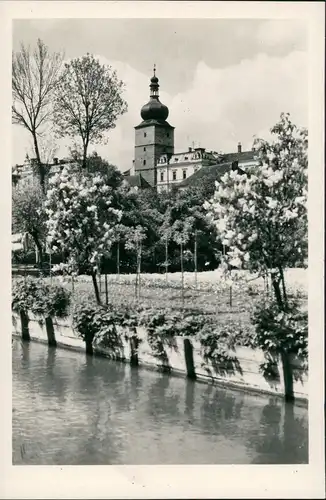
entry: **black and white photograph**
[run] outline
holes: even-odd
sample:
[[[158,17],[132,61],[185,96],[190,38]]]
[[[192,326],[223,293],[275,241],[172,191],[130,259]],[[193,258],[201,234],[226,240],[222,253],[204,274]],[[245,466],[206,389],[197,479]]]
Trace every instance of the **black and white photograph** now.
[[[311,150],[324,145],[313,138],[312,109],[312,51],[313,29],[308,2],[293,3],[293,15],[248,15],[244,8],[230,15],[200,15],[200,2],[175,2],[181,14],[173,18],[173,2],[162,2],[169,10],[169,17],[154,15],[156,2],[111,2],[122,6],[120,16],[94,15],[90,1],[84,16],[78,15],[78,2],[71,2],[76,16],[64,15],[65,2],[55,2],[59,12],[42,17],[38,8],[11,20],[10,84],[11,88],[10,198],[11,208],[11,328],[10,344],[11,385],[11,466],[204,466],[310,466],[312,454],[311,417],[312,391],[318,382],[312,375],[310,342],[320,346],[314,369],[319,368],[323,346],[322,314],[311,314],[310,303],[317,305],[321,282],[312,286],[312,231],[321,248],[320,230],[311,231],[311,178],[322,180],[322,161],[311,162]],[[322,225],[322,200],[313,221]],[[322,256],[318,255],[313,264],[322,273]],[[128,13],[127,3],[140,10],[134,17]],[[185,14],[197,4],[198,17]],[[311,2],[323,17],[325,6]],[[203,2],[203,9],[210,5],[224,2]],[[256,2],[264,7],[278,2]],[[241,2],[254,10],[253,2]]]

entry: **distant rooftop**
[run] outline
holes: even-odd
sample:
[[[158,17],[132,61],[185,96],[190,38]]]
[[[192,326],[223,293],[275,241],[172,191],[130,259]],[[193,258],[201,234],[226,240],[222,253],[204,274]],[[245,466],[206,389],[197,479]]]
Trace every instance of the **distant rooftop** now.
[[[129,175],[125,175],[124,173],[124,180],[131,186],[129,187],[146,188],[151,188],[151,185],[140,175],[142,174]]]
[[[251,151],[243,151],[232,153],[221,154],[222,160],[228,162],[236,161],[243,162],[250,161],[254,161],[256,158],[257,153],[253,150],[249,150]]]
[[[192,175],[181,182],[178,186],[178,188],[183,188],[194,185],[198,185],[198,181],[203,180],[213,182],[220,180],[223,175],[231,170],[237,170],[241,172],[243,171],[238,167],[238,163],[235,161],[233,162],[226,162],[218,164],[208,166],[204,166]]]

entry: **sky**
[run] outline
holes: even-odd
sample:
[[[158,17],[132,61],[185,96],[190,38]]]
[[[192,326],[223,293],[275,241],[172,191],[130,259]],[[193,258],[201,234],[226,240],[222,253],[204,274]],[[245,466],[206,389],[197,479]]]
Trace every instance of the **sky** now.
[[[290,113],[293,121],[300,126],[308,126],[308,61],[307,32],[305,22],[298,20],[236,19],[62,19],[14,20],[13,25],[13,51],[18,50],[21,43],[33,46],[40,37],[52,51],[64,51],[66,59],[82,56],[88,52],[94,54],[102,63],[111,65],[125,83],[124,97],[128,104],[128,112],[118,119],[115,129],[108,132],[106,144],[91,145],[90,152],[95,151],[123,171],[131,167],[134,154],[134,127],[141,122],[140,109],[149,99],[149,82],[155,62],[160,83],[160,100],[169,107],[169,123],[175,127],[175,152],[183,151],[193,144],[208,149],[227,153],[236,151],[238,142],[242,142],[243,150],[251,148],[254,136],[269,138],[270,129],[283,111]],[[27,152],[32,156],[31,142],[28,132],[18,125],[13,125],[13,164],[22,163]],[[62,157],[68,154],[69,140],[56,141],[54,156]],[[52,135],[49,141],[45,141],[43,147],[54,147]]]

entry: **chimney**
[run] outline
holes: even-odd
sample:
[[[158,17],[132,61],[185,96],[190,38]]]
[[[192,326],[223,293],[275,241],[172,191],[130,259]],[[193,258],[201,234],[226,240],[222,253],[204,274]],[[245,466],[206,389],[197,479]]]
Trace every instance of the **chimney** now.
[[[192,152],[192,148],[190,147],[188,147],[188,152]]]
[[[58,165],[59,161],[58,158],[53,158],[53,161],[54,165]]]
[[[242,146],[240,141],[238,144],[238,153],[241,153],[242,151]]]

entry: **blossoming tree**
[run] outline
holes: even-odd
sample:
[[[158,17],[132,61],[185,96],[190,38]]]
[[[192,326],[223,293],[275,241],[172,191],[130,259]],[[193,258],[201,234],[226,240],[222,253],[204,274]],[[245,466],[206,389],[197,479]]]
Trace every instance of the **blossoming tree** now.
[[[15,230],[23,234],[27,234],[31,235],[38,251],[38,257],[41,269],[43,265],[44,249],[45,225],[45,214],[42,205],[44,198],[42,187],[38,179],[33,178],[25,182],[20,182],[12,189],[12,220]]]
[[[249,169],[243,174],[235,171],[227,172],[216,186],[214,197],[204,205],[210,219],[215,223],[219,237],[227,250],[222,258],[225,269],[236,268],[245,269],[271,279],[274,296],[274,302],[267,307],[274,312],[268,321],[272,331],[267,335],[266,311],[261,310],[256,317],[257,341],[264,350],[281,355],[286,369],[285,383],[288,387],[288,392],[292,392],[287,353],[297,353],[306,347],[307,322],[297,310],[293,318],[294,310],[288,298],[284,276],[284,269],[291,267],[305,266],[307,254],[307,131],[296,127],[291,121],[289,114],[282,114],[279,121],[271,130],[274,141],[268,142],[257,138],[254,145],[260,165]],[[296,319],[301,324],[290,342],[290,337],[293,333],[293,323]]]
[[[54,268],[67,274],[74,275],[82,270],[91,274],[95,293],[96,299],[100,304],[100,297],[96,277],[96,273],[101,263],[101,259],[109,254],[112,245],[116,238],[115,227],[119,222],[122,215],[121,211],[115,208],[113,194],[113,188],[107,185],[104,177],[99,175],[95,176],[64,168],[61,172],[50,179],[50,184],[45,204],[48,217],[47,226],[48,231],[47,242],[53,251],[60,251],[63,256],[63,262]]]

